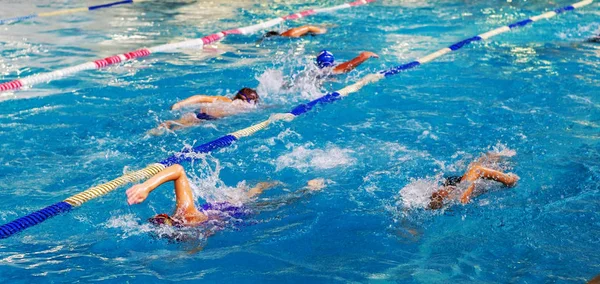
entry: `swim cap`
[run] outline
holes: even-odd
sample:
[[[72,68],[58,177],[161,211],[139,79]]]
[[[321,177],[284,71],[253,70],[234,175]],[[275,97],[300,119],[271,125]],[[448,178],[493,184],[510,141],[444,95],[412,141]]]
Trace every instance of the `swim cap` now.
[[[335,59],[332,53],[331,53],[326,50],[323,50],[318,54],[317,59],[317,64],[319,67],[320,68],[330,67],[334,65],[334,61]]]
[[[172,218],[166,214],[160,214],[148,219],[148,221],[153,224],[158,226],[163,225],[179,227],[183,225],[182,222],[179,221]]]
[[[237,93],[235,97],[234,95],[234,100],[237,99],[243,100],[249,103],[252,102],[257,103],[259,100],[259,96],[255,90],[250,88],[241,88]]]

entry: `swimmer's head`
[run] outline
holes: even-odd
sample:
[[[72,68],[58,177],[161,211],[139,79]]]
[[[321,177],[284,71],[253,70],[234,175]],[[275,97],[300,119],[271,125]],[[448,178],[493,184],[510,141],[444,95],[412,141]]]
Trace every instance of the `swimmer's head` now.
[[[275,31],[270,31],[265,34],[258,40],[257,39],[256,44],[260,44],[261,43],[267,38],[278,36],[282,35],[279,32]]]
[[[279,32],[275,31],[270,31],[266,33],[263,37],[263,38],[267,38],[275,36],[279,36],[280,34]]]
[[[148,218],[148,222],[158,226],[164,225],[171,226],[179,227],[183,225],[182,222],[175,219],[166,214],[159,214],[149,219]]]
[[[334,63],[335,59],[333,55],[333,54],[326,50],[322,50],[318,55],[316,61],[319,68],[322,68],[334,66]]]
[[[234,97],[233,100],[242,100],[249,103],[255,103],[255,104],[259,102],[259,96],[255,90],[250,88],[241,88]]]
[[[448,186],[456,186],[461,182],[462,178],[461,176],[449,176],[451,177],[446,177],[443,183],[443,186],[447,187]]]
[[[440,209],[442,208],[444,204],[444,200],[448,197],[450,191],[451,191],[456,188],[452,187],[454,186],[445,186],[445,187],[433,193],[430,198],[429,209],[435,210]]]

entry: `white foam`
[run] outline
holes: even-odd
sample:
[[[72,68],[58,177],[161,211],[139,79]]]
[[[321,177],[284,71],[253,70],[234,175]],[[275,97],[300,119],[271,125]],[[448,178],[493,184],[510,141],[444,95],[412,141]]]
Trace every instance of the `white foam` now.
[[[201,154],[202,156],[191,164],[191,170],[187,170],[187,174],[194,192],[195,200],[203,200],[210,203],[221,202],[226,201],[235,204],[242,204],[248,200],[246,193],[249,189],[245,181],[241,181],[235,186],[228,186],[219,178],[221,167],[219,160],[209,155]]]
[[[156,230],[159,227],[152,226],[150,223],[144,222],[138,217],[134,214],[127,214],[123,215],[113,216],[103,225],[107,228],[114,228],[122,230],[124,233],[120,236],[124,239],[133,236],[145,234]]]
[[[430,198],[432,194],[439,186],[439,181],[436,179],[417,179],[412,181],[407,185],[399,191],[400,198],[399,202],[403,209],[427,208],[430,202]]]
[[[294,168],[305,173],[309,169],[329,169],[348,166],[354,163],[355,159],[351,157],[353,150],[345,149],[330,145],[323,149],[309,149],[306,145],[295,147],[292,151],[277,158],[276,163],[276,170],[278,171],[287,168]]]
[[[268,69],[265,71],[256,78],[259,82],[257,89],[257,93],[264,99],[268,98],[271,94],[279,94],[280,90],[284,83],[283,71],[278,69]]]

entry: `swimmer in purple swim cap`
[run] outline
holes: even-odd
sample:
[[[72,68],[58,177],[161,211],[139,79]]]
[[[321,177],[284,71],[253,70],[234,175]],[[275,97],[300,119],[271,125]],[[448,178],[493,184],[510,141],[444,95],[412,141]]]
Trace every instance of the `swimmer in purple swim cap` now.
[[[130,188],[126,191],[128,205],[138,204],[145,201],[150,193],[162,184],[173,181],[175,190],[176,208],[174,214],[170,215],[166,214],[159,214],[149,219],[149,222],[158,226],[185,227],[196,227],[212,221],[217,222],[221,222],[225,219],[241,219],[249,215],[254,213],[251,206],[247,206],[239,201],[228,201],[208,203],[196,208],[195,200],[191,186],[184,169],[181,165],[176,164],[169,167],[155,175],[143,183],[135,185]],[[266,190],[282,184],[279,182],[262,182],[257,184],[247,192],[242,200],[252,201]],[[302,194],[320,190],[325,187],[325,180],[321,179],[315,179],[308,182],[307,186],[303,189],[296,191]],[[280,204],[286,202],[277,202]]]

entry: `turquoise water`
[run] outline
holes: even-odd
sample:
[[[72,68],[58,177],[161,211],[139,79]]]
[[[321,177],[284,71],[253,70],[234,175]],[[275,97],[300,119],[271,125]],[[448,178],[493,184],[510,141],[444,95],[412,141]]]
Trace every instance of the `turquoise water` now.
[[[268,191],[262,200],[276,202],[248,220],[248,225],[224,230],[204,241],[177,244],[153,237],[158,231],[144,221],[154,214],[172,212],[174,201],[171,184],[158,188],[143,205],[127,206],[124,188],[0,242],[0,281],[100,281],[313,282],[442,283],[459,282],[580,283],[600,273],[597,254],[600,248],[600,222],[596,214],[600,209],[600,79],[600,45],[583,43],[598,30],[598,3],[473,45],[417,68],[363,88],[360,92],[304,115],[289,124],[281,123],[185,166],[194,183],[199,203],[239,196],[248,186],[263,180],[280,180],[287,185]],[[186,146],[202,144],[354,82],[364,75],[410,61],[465,38],[571,3],[543,1],[478,3],[460,1],[402,2],[386,1],[286,23],[285,28],[310,23],[328,25],[329,34],[296,40],[274,39],[255,46],[258,36],[232,36],[210,48],[158,55],[98,71],[90,71],[2,97],[0,112],[0,223],[7,222],[122,174],[163,159]],[[336,1],[259,4],[256,0],[235,4],[191,2],[138,4],[77,15],[39,19],[0,27],[0,78],[2,82],[147,46],[201,36],[310,8],[341,4]],[[486,150],[517,154],[500,166],[521,176],[518,186],[507,190],[490,184],[488,192],[467,205],[454,205],[439,213],[423,210],[423,198],[441,176],[461,173],[469,162]],[[181,115],[167,110],[176,100],[195,94],[227,95],[244,86],[259,88],[265,108],[161,137],[146,137],[144,133],[162,121]],[[326,47],[342,62],[367,49],[381,56],[319,87],[304,83],[287,92],[278,87],[310,66],[316,53]],[[83,5],[70,0],[64,3],[6,4],[0,13],[0,18]],[[314,178],[327,178],[328,188],[286,204],[278,202]]]

